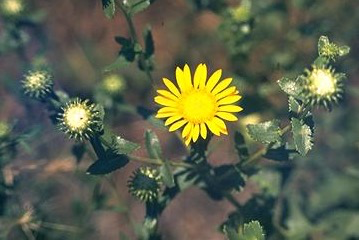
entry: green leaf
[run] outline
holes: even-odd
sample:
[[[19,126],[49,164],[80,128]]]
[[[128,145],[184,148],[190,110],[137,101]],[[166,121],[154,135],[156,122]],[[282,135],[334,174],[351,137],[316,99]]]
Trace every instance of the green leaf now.
[[[153,131],[149,130],[148,129],[145,133],[145,139],[147,151],[150,158],[160,160],[162,163],[162,167],[161,165],[160,170],[161,176],[163,181],[167,187],[173,187],[174,185],[174,180],[172,172],[168,161],[162,156],[162,152],[159,140],[157,136]]]
[[[147,58],[151,57],[154,53],[155,49],[154,42],[152,34],[151,29],[150,27],[147,27],[144,32],[143,35],[144,40],[145,44],[145,57]]]
[[[226,236],[228,240],[238,240],[238,236],[239,238],[237,231],[232,227],[228,226],[224,226],[223,229],[223,231]]]
[[[263,229],[261,225],[258,221],[252,221],[247,224],[244,224],[243,232],[239,234],[239,236],[238,240],[262,240],[266,239],[263,237],[265,237]]]
[[[85,144],[81,143],[80,143],[73,145],[73,146],[71,150],[72,154],[75,156],[77,164],[78,163],[82,160],[82,159],[86,150]]]
[[[160,168],[160,173],[163,181],[166,186],[170,188],[175,186],[174,179],[172,172],[169,165],[168,161],[163,161],[163,165]]]
[[[121,55],[119,55],[117,59],[111,64],[105,67],[104,71],[107,72],[114,71],[124,67],[128,65],[129,63],[129,62],[126,58],[125,56]]]
[[[310,127],[302,121],[296,118],[292,118],[291,120],[293,137],[297,152],[298,151],[302,156],[306,155],[313,145],[312,132]]]
[[[125,166],[129,161],[128,157],[126,155],[120,154],[114,154],[110,152],[107,152],[106,157],[105,159],[100,159],[96,161],[87,169],[87,173],[93,175],[101,175],[110,173]]]
[[[268,144],[272,142],[281,142],[281,129],[279,125],[280,121],[278,120],[273,120],[269,121],[257,124],[248,124],[247,126],[247,130],[249,135],[253,140],[266,144]]]
[[[157,136],[153,131],[149,130],[148,129],[145,133],[145,142],[148,154],[150,158],[155,159],[162,159],[162,152],[159,140]]]
[[[144,10],[148,7],[149,7],[151,3],[150,2],[149,0],[141,0],[139,1],[138,1],[131,5],[130,8],[129,14],[133,16],[134,15]]]
[[[242,161],[246,160],[249,156],[249,154],[247,146],[245,142],[244,136],[238,131],[237,132],[236,130],[234,139],[235,143],[235,148],[237,151],[239,157],[241,161]]]
[[[114,17],[115,13],[115,0],[102,0],[102,5],[105,16],[109,19],[112,19]]]
[[[134,151],[140,148],[140,145],[127,140],[119,136],[115,137],[113,139],[112,145],[113,143],[113,148],[117,154],[130,154]]]
[[[289,111],[294,113],[298,113],[300,108],[300,104],[299,103],[294,97],[290,96],[289,97],[288,101],[289,105]]]
[[[296,97],[300,95],[302,91],[301,78],[294,79],[286,78],[288,77],[283,77],[277,81],[280,87],[283,91],[289,95]]]
[[[350,47],[348,46],[342,46],[338,48],[338,55],[340,56],[344,56],[348,54],[349,54],[350,50]]]

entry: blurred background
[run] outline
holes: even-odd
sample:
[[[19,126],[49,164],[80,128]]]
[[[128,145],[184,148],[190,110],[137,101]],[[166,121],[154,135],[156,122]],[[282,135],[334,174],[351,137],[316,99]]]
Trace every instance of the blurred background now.
[[[116,59],[120,47],[114,40],[114,36],[128,36],[128,27],[122,15],[118,12],[113,20],[108,20],[103,14],[101,1],[58,1],[35,0],[23,2],[31,23],[19,26],[11,25],[6,17],[0,19],[0,121],[11,126],[11,134],[16,135],[29,132],[29,139],[22,141],[10,155],[2,155],[1,175],[6,189],[0,188],[0,236],[6,239],[32,239],[11,222],[42,220],[43,224],[34,239],[100,239],[113,240],[125,235],[134,240],[136,229],[143,219],[144,206],[127,192],[128,177],[139,164],[135,162],[105,178],[86,175],[86,168],[94,160],[86,154],[80,159],[81,147],[54,128],[42,105],[23,96],[19,84],[29,66],[44,63],[52,67],[56,89],[65,91],[72,97],[88,98],[104,105],[106,109],[105,121],[117,134],[143,146],[145,129],[152,129],[159,135],[165,156],[178,160],[186,151],[177,137],[128,109],[127,105],[156,109],[153,99],[154,91],[146,75],[134,64],[115,72],[124,84],[116,101],[107,98],[101,91],[104,81],[109,74],[102,70]],[[207,63],[211,72],[221,67],[226,77],[233,76],[243,97],[240,104],[244,108],[239,121],[229,126],[231,133],[239,129],[244,132],[244,125],[274,118],[287,119],[287,97],[279,88],[276,81],[283,76],[296,76],[311,65],[317,56],[317,40],[322,35],[327,35],[331,41],[352,47],[350,54],[334,63],[335,71],[347,73],[346,93],[341,104],[329,113],[318,108],[313,114],[316,125],[314,150],[305,158],[296,157],[292,162],[292,175],[287,181],[288,204],[284,207],[292,210],[288,216],[287,225],[298,239],[359,239],[359,162],[359,114],[358,110],[359,82],[358,48],[359,44],[359,3],[355,0],[278,0],[256,1],[245,7],[242,1],[206,0],[157,0],[147,9],[136,16],[134,22],[139,35],[147,25],[151,25],[155,46],[155,62],[153,76],[157,88],[162,86],[162,76],[173,80],[175,67],[188,63],[192,69],[200,63]],[[228,202],[211,200],[204,191],[191,187],[173,201],[160,219],[160,229],[164,239],[225,239],[217,228],[234,209]],[[233,134],[212,140],[211,164],[216,165],[237,161],[237,155],[233,146]],[[242,192],[235,194],[241,203],[247,202],[258,189],[258,184],[251,180]],[[313,225],[325,230],[319,232],[310,231]],[[135,155],[147,156],[142,147]],[[258,145],[251,143],[252,150]],[[17,28],[15,36],[13,28]]]

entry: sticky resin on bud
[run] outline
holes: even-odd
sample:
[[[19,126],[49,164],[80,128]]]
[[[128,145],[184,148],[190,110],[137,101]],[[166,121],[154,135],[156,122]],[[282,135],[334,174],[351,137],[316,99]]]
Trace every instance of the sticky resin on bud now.
[[[345,79],[345,75],[342,73],[335,73],[334,69],[330,67],[315,67],[310,71],[306,69],[306,75],[304,83],[304,95],[309,101],[313,105],[321,105],[328,109],[331,109],[332,104],[337,104],[342,97],[343,91],[343,80]]]
[[[135,170],[133,174],[128,182],[129,191],[132,195],[145,202],[151,202],[156,199],[160,190],[161,184],[161,178],[159,174],[158,170],[148,167],[142,167],[136,170]]]
[[[42,70],[37,70],[35,71],[30,71],[25,75],[23,80],[22,81],[22,86],[24,94],[32,98],[39,99],[37,100],[42,100],[49,96],[50,94],[53,90],[53,82],[52,77],[49,73],[48,71]]]
[[[60,129],[64,132],[69,135],[69,137],[80,141],[87,140],[91,137],[100,132],[103,128],[102,118],[100,113],[99,108],[96,104],[92,104],[87,100],[81,100],[77,98],[74,100],[70,101],[62,108],[62,112],[58,114],[60,116],[56,119],[58,120]]]

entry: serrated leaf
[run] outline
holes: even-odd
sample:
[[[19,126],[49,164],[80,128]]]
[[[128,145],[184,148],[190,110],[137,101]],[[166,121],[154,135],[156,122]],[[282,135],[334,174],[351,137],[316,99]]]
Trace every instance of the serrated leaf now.
[[[132,16],[144,10],[148,7],[149,7],[151,3],[150,2],[149,0],[141,0],[136,2],[130,6],[130,10],[129,12],[131,16],[132,14]]]
[[[283,77],[277,81],[280,87],[283,91],[289,95],[296,97],[300,95],[303,89],[302,90],[301,79],[299,78],[295,79],[291,79],[286,77]]]
[[[145,133],[145,141],[148,154],[150,158],[155,159],[162,159],[162,152],[159,140],[157,136],[153,131],[149,130],[148,129]]]
[[[114,71],[124,67],[128,65],[129,63],[125,56],[121,55],[119,55],[117,59],[111,64],[105,67],[104,71],[107,72]]]
[[[129,161],[128,157],[126,155],[120,154],[116,154],[108,153],[105,159],[100,159],[96,161],[87,169],[87,173],[93,175],[101,175],[110,173],[125,166]]]
[[[113,146],[113,150],[115,150],[115,153],[120,154],[130,154],[134,151],[140,148],[140,145],[127,140],[119,136],[113,138],[113,143],[112,141]]]
[[[244,224],[243,233],[241,234],[239,234],[239,236],[238,240],[264,240],[265,235],[263,230],[262,227],[258,221],[251,221],[250,223],[246,224]]]
[[[249,135],[253,140],[266,144],[268,144],[272,142],[281,142],[281,132],[280,125],[279,127],[280,121],[278,120],[272,120],[270,121],[269,121],[257,124],[248,124],[247,126],[247,130]]]
[[[108,19],[112,19],[114,17],[116,8],[115,7],[115,0],[102,0],[102,7],[105,15]]]
[[[249,154],[247,146],[245,142],[244,136],[238,131],[237,132],[236,130],[234,139],[235,143],[235,147],[239,157],[241,161],[242,161],[246,160],[249,156]]]
[[[312,133],[311,128],[300,120],[296,118],[292,118],[291,120],[293,137],[296,148],[297,151],[303,156],[307,154],[308,152],[312,147],[313,143],[312,138]]]
[[[173,187],[174,185],[174,180],[172,172],[169,163],[162,155],[162,151],[159,140],[157,136],[153,131],[149,130],[148,129],[145,133],[145,141],[148,154],[150,158],[159,160],[162,162],[162,166],[160,168],[160,173],[163,181],[167,187]]]
[[[290,96],[289,95],[288,103],[289,107],[289,111],[294,113],[298,113],[300,108],[300,104],[299,103],[294,97]]]

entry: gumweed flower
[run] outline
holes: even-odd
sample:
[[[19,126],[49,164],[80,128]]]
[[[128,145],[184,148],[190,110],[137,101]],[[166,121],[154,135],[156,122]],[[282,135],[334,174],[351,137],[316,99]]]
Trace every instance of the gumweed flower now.
[[[306,70],[306,75],[304,79],[303,89],[304,97],[307,98],[312,106],[317,105],[321,105],[328,109],[330,109],[333,103],[337,104],[340,99],[342,98],[343,88],[344,87],[343,82],[345,79],[345,75],[342,73],[336,73],[332,68],[323,66],[319,67],[314,66],[312,70]]]
[[[114,74],[113,74],[106,76],[101,83],[101,88],[107,93],[113,96],[117,96],[122,94],[121,93],[125,90],[126,86],[126,83],[122,76]]]
[[[8,17],[12,17],[17,16],[22,13],[25,7],[24,6],[24,2],[21,0],[0,0],[0,11],[3,16]]]
[[[30,71],[25,75],[23,80],[22,81],[22,87],[25,95],[36,99],[41,100],[45,99],[53,90],[53,82],[52,77],[47,70],[37,70],[35,71]]]
[[[70,136],[68,137],[81,141],[89,139],[93,136],[101,131],[103,127],[102,119],[100,111],[98,105],[89,103],[89,100],[81,100],[77,98],[76,99],[68,102],[62,109],[57,118],[60,130],[64,132]]]
[[[183,70],[177,66],[176,73],[177,86],[168,79],[163,77],[163,81],[168,90],[156,90],[159,95],[154,98],[155,102],[163,106],[158,110],[156,118],[168,118],[165,122],[166,127],[170,125],[169,130],[171,132],[183,127],[182,136],[185,140],[187,146],[191,141],[196,142],[200,136],[206,140],[209,131],[218,136],[221,134],[228,134],[227,128],[224,120],[231,121],[237,121],[238,119],[234,114],[244,109],[234,104],[242,98],[235,86],[230,86],[233,78],[227,78],[220,81],[222,74],[222,69],[216,71],[207,79],[207,66],[204,64],[199,64],[195,71],[192,82],[191,72],[189,66],[185,65]]]
[[[158,170],[148,167],[142,167],[136,170],[135,170],[133,174],[128,182],[129,191],[132,195],[145,202],[150,202],[156,199],[160,190],[161,184],[161,178],[159,173]]]

